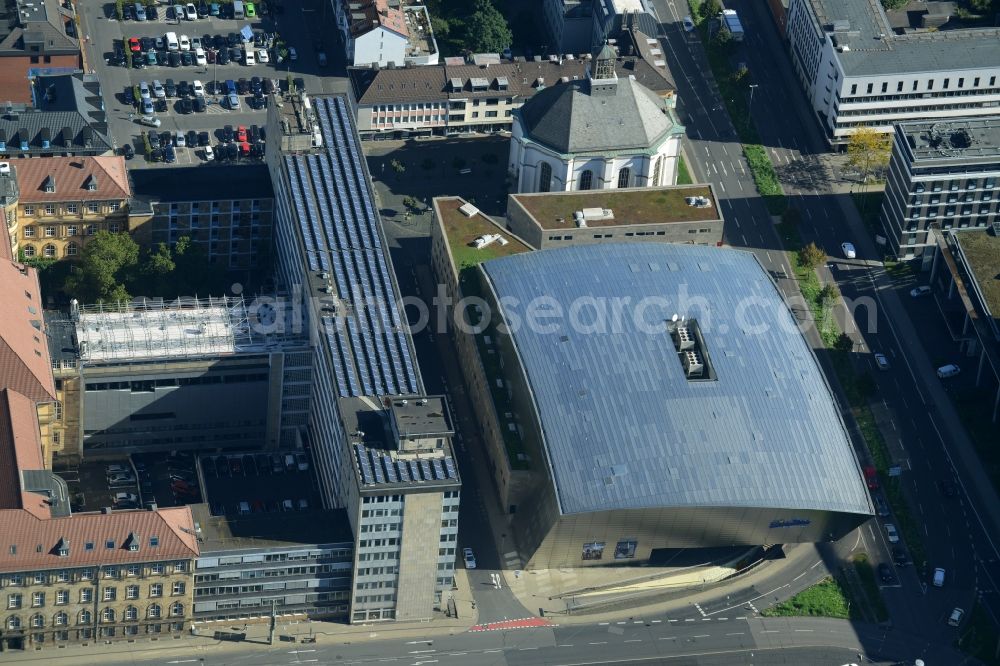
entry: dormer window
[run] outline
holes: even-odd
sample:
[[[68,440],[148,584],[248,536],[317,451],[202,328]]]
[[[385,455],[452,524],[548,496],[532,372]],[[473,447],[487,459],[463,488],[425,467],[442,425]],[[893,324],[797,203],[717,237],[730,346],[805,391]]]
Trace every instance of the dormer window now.
[[[53,175],[49,175],[44,182],[43,188],[46,193],[55,193],[55,183]]]
[[[96,179],[94,175],[90,175],[87,179],[85,183],[85,188],[89,191],[97,191],[97,184]]]

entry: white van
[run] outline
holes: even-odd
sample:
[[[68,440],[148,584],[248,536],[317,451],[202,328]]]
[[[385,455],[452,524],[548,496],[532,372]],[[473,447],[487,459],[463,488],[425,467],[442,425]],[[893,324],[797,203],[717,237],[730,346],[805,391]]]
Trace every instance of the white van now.
[[[165,39],[167,50],[172,52],[176,52],[180,50],[179,42],[177,36],[176,32],[166,32]]]
[[[245,18],[244,9],[244,3],[240,0],[234,0],[233,5],[233,18],[238,20]]]
[[[945,569],[941,568],[935,568],[933,577],[932,581],[934,586],[939,587],[943,587],[945,578]]]
[[[244,64],[247,66],[252,66],[256,65],[255,52],[253,42],[249,42],[244,45]]]

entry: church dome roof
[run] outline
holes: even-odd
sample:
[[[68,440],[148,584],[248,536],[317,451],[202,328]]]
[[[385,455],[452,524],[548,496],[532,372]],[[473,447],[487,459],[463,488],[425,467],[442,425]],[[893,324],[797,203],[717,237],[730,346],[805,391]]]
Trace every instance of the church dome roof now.
[[[562,154],[600,151],[647,150],[672,129],[674,124],[669,115],[665,113],[665,104],[658,95],[630,78],[617,80],[612,86],[602,85],[599,93],[591,91],[591,82],[586,80],[559,84],[539,91],[521,107],[520,114],[524,134],[534,141]]]

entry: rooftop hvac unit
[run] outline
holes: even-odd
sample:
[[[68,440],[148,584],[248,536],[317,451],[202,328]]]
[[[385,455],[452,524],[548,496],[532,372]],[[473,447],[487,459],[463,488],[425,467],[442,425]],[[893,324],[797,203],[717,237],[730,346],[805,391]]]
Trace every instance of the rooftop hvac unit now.
[[[696,345],[696,341],[691,334],[690,329],[686,326],[677,326],[674,331],[673,335],[676,348],[680,352],[691,349]]]
[[[682,360],[686,375],[689,377],[694,376],[700,376],[704,370],[704,364],[701,356],[697,351],[689,350],[682,353]]]

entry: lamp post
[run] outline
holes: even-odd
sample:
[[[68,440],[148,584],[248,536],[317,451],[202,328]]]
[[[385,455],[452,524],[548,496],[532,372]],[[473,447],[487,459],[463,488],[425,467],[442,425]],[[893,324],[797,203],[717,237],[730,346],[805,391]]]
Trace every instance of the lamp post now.
[[[759,84],[749,84],[750,94],[750,98],[748,108],[748,115],[750,115],[752,111],[752,103],[754,94],[754,90],[759,87]]]

